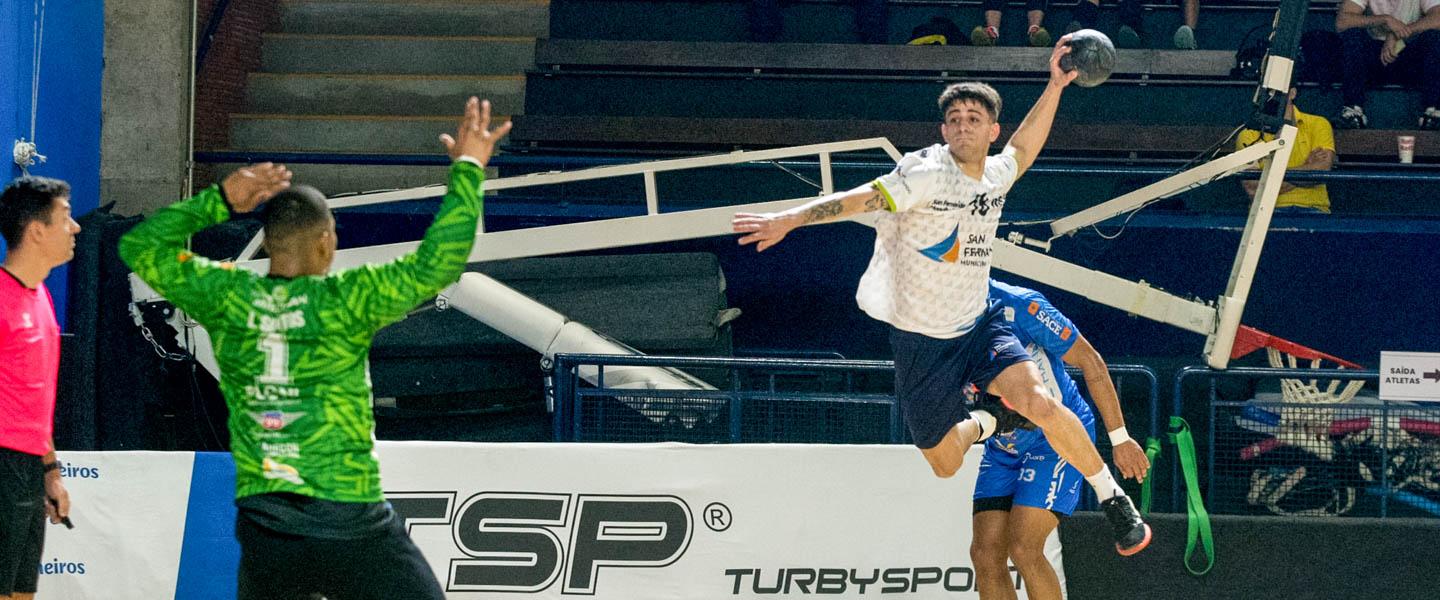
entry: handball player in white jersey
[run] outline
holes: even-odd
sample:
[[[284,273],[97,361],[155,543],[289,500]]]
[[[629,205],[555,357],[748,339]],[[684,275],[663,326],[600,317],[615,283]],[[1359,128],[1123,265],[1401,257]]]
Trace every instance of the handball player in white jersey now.
[[[1118,552],[1131,556],[1150,544],[1151,533],[1098,454],[1085,427],[1043,384],[1038,368],[988,297],[992,242],[1009,188],[1033,163],[1048,137],[1063,91],[1077,74],[1060,69],[1059,58],[1069,52],[1067,35],[1058,41],[1049,62],[1050,78],[1045,90],[999,154],[988,156],[990,146],[999,138],[1001,99],[993,87],[970,81],[949,86],[939,98],[942,143],[904,155],[894,171],[862,187],[830,195],[780,213],[734,215],[733,226],[741,244],[755,243],[760,252],[776,244],[796,227],[840,220],[867,212],[879,212],[873,256],[857,290],[857,303],[867,314],[890,325],[896,372],[896,395],[910,435],[939,478],[957,473],[970,446],[996,433],[998,412],[1006,423],[1005,408],[968,411],[963,390],[970,384],[1006,400],[1009,407],[1041,428],[1059,456],[1078,469],[1094,488],[1114,531]]]

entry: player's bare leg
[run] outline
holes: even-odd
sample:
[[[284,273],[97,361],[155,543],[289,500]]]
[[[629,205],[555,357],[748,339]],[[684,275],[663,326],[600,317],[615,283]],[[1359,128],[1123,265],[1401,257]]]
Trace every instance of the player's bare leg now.
[[[993,434],[996,428],[996,419],[986,411],[972,411],[970,417],[951,428],[936,446],[929,448],[921,448],[922,452],[937,477],[946,478],[953,476],[963,465],[965,455],[973,444]]]
[[[1035,507],[1016,505],[1008,512],[1009,557],[1019,571],[1028,597],[1032,600],[1062,600],[1062,592],[1058,578],[1052,565],[1045,555],[1046,540],[1058,525],[1058,518],[1051,511]],[[982,592],[982,600],[991,599]],[[1014,598],[1013,591],[1008,598]]]
[[[1049,394],[1043,385],[1036,365],[1032,362],[1022,362],[1007,367],[989,385],[988,391],[1005,399],[1013,409],[1040,427],[1057,454],[1081,472],[1094,489],[1114,529],[1118,553],[1128,556],[1143,550],[1150,542],[1151,532],[1102,461],[1083,425],[1075,415]]]
[[[977,590],[983,600],[1016,600],[1017,596],[1014,583],[1009,572],[1009,512],[1001,510],[988,510],[974,514],[970,553],[975,572]]]

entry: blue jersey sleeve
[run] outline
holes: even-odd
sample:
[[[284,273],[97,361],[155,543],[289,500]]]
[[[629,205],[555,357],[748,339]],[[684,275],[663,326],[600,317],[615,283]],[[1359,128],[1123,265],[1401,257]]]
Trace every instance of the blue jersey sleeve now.
[[[1078,329],[1039,292],[993,281],[990,286],[991,296],[1013,311],[1013,325],[1017,333],[1033,341],[1053,356],[1063,357],[1079,337]]]

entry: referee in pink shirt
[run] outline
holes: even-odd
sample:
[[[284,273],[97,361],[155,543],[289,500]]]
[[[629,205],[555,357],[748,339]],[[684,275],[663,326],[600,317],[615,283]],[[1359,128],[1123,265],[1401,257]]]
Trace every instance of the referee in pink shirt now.
[[[44,281],[52,269],[69,261],[74,256],[75,238],[81,227],[71,217],[69,185],[60,180],[26,176],[10,182],[0,196],[0,231],[8,248],[0,278],[0,599],[28,600],[35,596],[47,514],[53,524],[67,520],[70,506],[68,494],[62,482],[52,437],[60,348],[59,329],[52,300]]]

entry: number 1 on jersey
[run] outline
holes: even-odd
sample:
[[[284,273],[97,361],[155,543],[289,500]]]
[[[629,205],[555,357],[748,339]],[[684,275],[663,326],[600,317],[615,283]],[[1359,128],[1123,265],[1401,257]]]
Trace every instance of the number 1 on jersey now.
[[[259,349],[266,355],[266,366],[265,373],[258,377],[257,382],[265,384],[290,384],[291,380],[288,371],[288,345],[284,336],[276,333],[262,335],[258,342]]]

